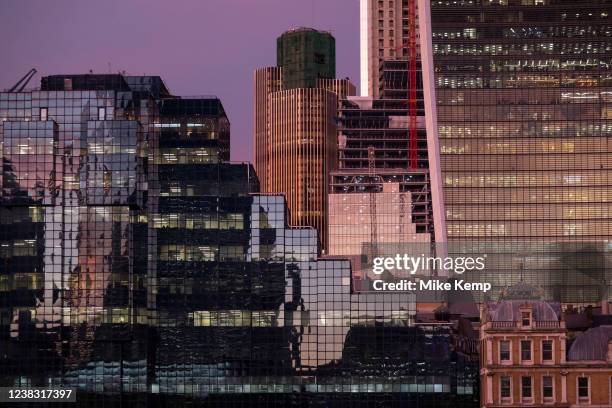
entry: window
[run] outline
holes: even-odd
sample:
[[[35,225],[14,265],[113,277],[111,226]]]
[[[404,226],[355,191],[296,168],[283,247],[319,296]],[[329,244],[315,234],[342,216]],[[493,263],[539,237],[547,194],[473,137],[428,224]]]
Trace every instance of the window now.
[[[531,313],[529,312],[523,312],[521,313],[522,317],[522,326],[530,326],[531,324]]]
[[[588,401],[589,397],[589,378],[587,377],[579,377],[578,380],[578,398],[580,402],[583,402]]]
[[[553,359],[553,344],[552,340],[543,340],[542,343],[542,360],[545,361],[552,361]]]
[[[521,343],[521,360],[528,361],[532,359],[531,356],[531,341],[529,340],[521,340],[520,345]]]
[[[501,342],[500,340],[500,361],[510,361],[510,341],[506,340],[502,340]]]
[[[103,107],[99,107],[98,110],[98,120],[100,120],[101,121],[106,119],[106,109]]]
[[[245,257],[245,251],[243,247],[234,245],[227,246],[221,246],[220,251],[220,255],[221,261],[244,261]]]
[[[532,378],[529,376],[523,376],[521,380],[521,395],[523,399],[531,399],[532,397]]]
[[[544,376],[542,380],[542,394],[545,401],[552,401],[553,397],[553,377],[549,376]]]
[[[502,399],[510,399],[511,395],[511,386],[510,377],[508,376],[502,376],[500,379],[500,394]]]
[[[40,121],[47,121],[48,119],[48,108],[44,107],[41,107],[40,110]]]

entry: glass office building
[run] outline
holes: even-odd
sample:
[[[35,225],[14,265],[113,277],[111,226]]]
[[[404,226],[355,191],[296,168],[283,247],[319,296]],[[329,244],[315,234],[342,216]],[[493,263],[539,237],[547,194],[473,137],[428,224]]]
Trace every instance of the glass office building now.
[[[80,381],[71,374],[77,369],[96,370],[100,368],[90,361],[100,358],[99,352],[115,354],[119,343],[124,345],[122,325],[138,331],[146,308],[145,285],[147,252],[146,231],[133,222],[142,217],[146,202],[143,186],[147,164],[146,152],[142,151],[146,138],[146,129],[156,108],[151,96],[131,89],[121,75],[46,76],[39,91],[0,94],[2,163],[0,200],[2,255],[0,267],[2,375],[3,385],[30,386],[38,384],[54,384],[56,375],[62,372],[65,385]],[[147,367],[139,359],[125,369],[137,372]],[[102,374],[98,382],[90,381],[85,388],[102,389],[104,378]]]
[[[257,193],[260,184],[251,164],[229,164],[229,121],[218,98],[181,98],[171,95],[159,77],[131,77],[119,75],[63,75],[43,78],[41,90],[0,94],[2,157],[2,194],[0,198],[0,385],[23,387],[63,386],[76,388],[78,406],[268,406],[307,405],[399,406],[408,402],[418,406],[472,406],[477,398],[477,366],[470,353],[459,346],[459,337],[450,325],[417,325],[413,299],[404,294],[356,293],[352,287],[350,262],[346,259],[320,256],[316,229],[290,226],[287,204],[283,196]]]
[[[490,278],[501,288],[524,278],[534,284],[547,286],[558,300],[575,303],[592,302],[606,296],[596,285],[610,281],[610,270],[585,261],[603,257],[609,259],[607,243],[612,232],[611,213],[612,137],[612,27],[609,1],[521,0],[437,0],[431,2],[431,28],[443,182],[449,242],[469,243],[471,250],[500,254],[487,264]],[[558,285],[572,287],[566,291],[554,291]]]

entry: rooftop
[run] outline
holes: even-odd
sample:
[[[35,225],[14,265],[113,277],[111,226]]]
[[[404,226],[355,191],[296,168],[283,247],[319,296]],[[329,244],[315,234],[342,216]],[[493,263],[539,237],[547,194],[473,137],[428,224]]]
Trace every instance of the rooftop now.
[[[612,340],[612,325],[606,325],[589,329],[584,333],[578,336],[572,344],[569,350],[567,359],[570,361],[594,361],[601,360],[606,361],[608,357],[608,345]]]
[[[282,35],[295,33],[304,32],[309,32],[327,34],[331,35],[330,31],[319,30],[309,27],[305,27],[301,26],[303,27],[294,27],[289,29],[281,34]]]
[[[534,321],[539,322],[544,322],[559,321],[559,315],[548,302],[542,301],[509,300],[500,302],[496,308],[490,312],[491,320],[494,321],[519,321],[521,318],[521,308],[527,306],[531,308]]]

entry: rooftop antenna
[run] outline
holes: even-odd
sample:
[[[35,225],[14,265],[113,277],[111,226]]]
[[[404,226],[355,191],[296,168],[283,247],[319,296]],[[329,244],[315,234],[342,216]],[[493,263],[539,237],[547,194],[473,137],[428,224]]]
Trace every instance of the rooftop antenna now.
[[[371,262],[373,262],[373,258],[377,256],[378,250],[377,206],[376,204],[377,196],[375,190],[376,186],[374,181],[376,177],[376,158],[374,146],[369,146],[367,150],[368,156],[368,173],[370,186],[369,187],[370,223],[370,238]]]

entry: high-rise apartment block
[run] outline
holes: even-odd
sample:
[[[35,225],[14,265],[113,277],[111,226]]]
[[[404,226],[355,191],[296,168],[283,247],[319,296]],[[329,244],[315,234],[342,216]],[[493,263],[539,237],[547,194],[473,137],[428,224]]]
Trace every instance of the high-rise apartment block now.
[[[278,40],[278,66],[259,69],[255,73],[255,166],[263,192],[285,194],[288,202],[292,224],[316,227],[323,249],[327,249],[327,198],[329,173],[337,167],[337,128],[336,121],[338,100],[355,93],[355,87],[346,79],[335,79],[335,42],[331,34],[306,28],[301,28],[285,32]]]

